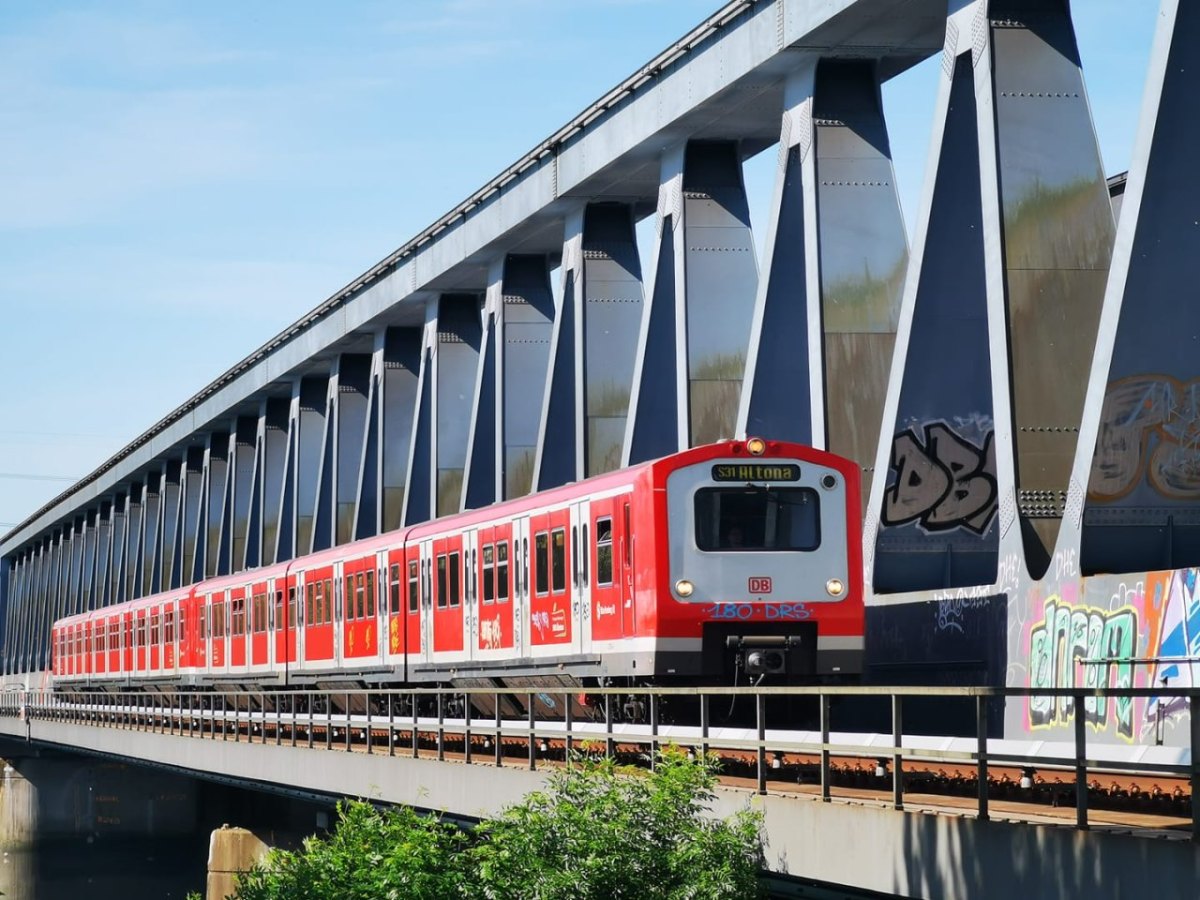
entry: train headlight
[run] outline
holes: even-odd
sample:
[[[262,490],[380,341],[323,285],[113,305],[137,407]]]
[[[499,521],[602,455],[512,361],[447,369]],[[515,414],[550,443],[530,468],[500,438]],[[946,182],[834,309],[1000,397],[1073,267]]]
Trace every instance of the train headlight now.
[[[766,450],[766,443],[762,438],[752,437],[747,440],[745,445],[748,453],[754,456],[761,456]]]
[[[682,598],[688,598],[694,593],[694,584],[690,581],[686,579],[680,579],[675,584],[675,590],[677,595]]]
[[[836,578],[832,578],[827,581],[826,586],[827,593],[831,596],[836,597],[841,596],[845,590],[845,586],[842,580]]]

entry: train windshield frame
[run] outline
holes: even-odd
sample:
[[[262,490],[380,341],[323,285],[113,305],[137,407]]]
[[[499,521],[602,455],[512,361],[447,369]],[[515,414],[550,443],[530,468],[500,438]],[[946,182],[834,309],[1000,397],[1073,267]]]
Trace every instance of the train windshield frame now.
[[[819,495],[814,488],[799,486],[770,486],[746,484],[699,488],[694,495],[695,543],[701,552],[813,552],[821,546],[821,512]]]

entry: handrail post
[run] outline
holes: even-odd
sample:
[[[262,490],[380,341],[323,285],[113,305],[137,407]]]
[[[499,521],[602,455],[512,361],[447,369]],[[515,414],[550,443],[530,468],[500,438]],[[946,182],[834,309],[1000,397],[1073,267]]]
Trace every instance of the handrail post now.
[[[605,740],[606,748],[606,758],[612,759],[615,755],[615,740],[613,732],[613,720],[611,699],[612,697],[611,693],[605,693],[604,698],[606,739]]]
[[[767,794],[766,781],[766,750],[765,743],[766,723],[765,696],[760,692],[755,694],[756,738],[757,736],[756,758],[757,792],[761,795]]]
[[[1075,782],[1076,796],[1076,827],[1081,830],[1088,830],[1088,812],[1086,746],[1086,715],[1084,707],[1084,691],[1072,691],[1074,706],[1074,727],[1076,774]]]
[[[471,728],[472,720],[471,697],[469,693],[464,692],[463,696],[465,713],[464,714],[465,727],[464,742],[464,750],[465,764],[472,764],[472,745]]]
[[[569,762],[573,748],[573,736],[572,732],[573,720],[572,697],[571,692],[564,692],[565,716],[565,758]]]
[[[410,696],[412,719],[413,725],[411,735],[411,754],[414,759],[419,757],[418,707],[417,693],[413,692]]]
[[[372,733],[372,710],[370,693],[369,690],[365,696],[366,716],[366,723],[365,742],[367,755],[371,755],[373,751]]]
[[[823,802],[831,802],[831,756],[829,748],[830,740],[830,697],[826,694],[822,693],[819,698],[820,730],[821,736],[820,765],[820,795]]]
[[[325,697],[326,713],[326,750],[332,750],[332,738],[333,732],[332,723],[333,719],[332,714],[332,693],[326,693]]]
[[[308,714],[307,742],[309,750],[314,747],[314,721],[315,717],[314,710],[314,701],[315,697],[311,694],[306,695]]]
[[[530,691],[527,696],[528,746],[528,758],[529,768],[531,771],[536,770],[535,722],[534,694]]]
[[[976,698],[977,737],[977,776],[978,798],[978,820],[989,820],[987,725],[987,697],[979,694]]]
[[[495,733],[493,738],[494,748],[494,760],[497,767],[502,766],[502,756],[501,737],[502,721],[500,692],[495,692],[494,697]]]
[[[297,728],[296,711],[297,701],[296,693],[292,692],[290,695],[290,712],[291,726],[290,730],[291,736],[291,746],[294,747],[298,744],[296,734]]]
[[[1191,774],[1190,772],[1192,825],[1192,843],[1200,843],[1200,757],[1197,752],[1200,748],[1200,695],[1192,693],[1188,699],[1190,722]]]
[[[280,746],[282,742],[282,717],[281,706],[278,694],[274,694],[273,697],[272,707],[275,724],[275,745]]]
[[[902,745],[902,696],[898,694],[892,694],[893,752],[892,756],[893,768],[893,807],[897,810],[903,810],[903,766],[901,749]]]
[[[388,756],[395,756],[395,711],[394,706],[395,694],[387,693],[386,698],[388,710]]]
[[[658,752],[658,743],[657,739],[659,731],[658,710],[657,695],[652,691],[650,694],[650,727],[651,731],[650,752],[650,767],[651,771],[655,771],[657,762]]]
[[[710,720],[710,698],[708,694],[701,694],[700,701],[700,720],[701,738],[700,751],[702,762],[706,765],[709,752]]]
[[[344,708],[345,722],[345,752],[351,752],[352,748],[351,723],[350,693],[346,692],[344,696],[345,704]]]
[[[438,761],[443,761],[445,757],[444,745],[445,741],[444,715],[444,695],[440,688],[437,694],[437,757]]]

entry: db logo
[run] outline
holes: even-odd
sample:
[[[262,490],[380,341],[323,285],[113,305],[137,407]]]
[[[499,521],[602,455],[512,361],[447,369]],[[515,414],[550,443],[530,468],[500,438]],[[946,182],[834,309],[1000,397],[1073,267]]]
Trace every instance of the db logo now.
[[[750,577],[748,580],[748,590],[750,594],[768,594],[772,592],[773,586],[771,577],[759,577]]]

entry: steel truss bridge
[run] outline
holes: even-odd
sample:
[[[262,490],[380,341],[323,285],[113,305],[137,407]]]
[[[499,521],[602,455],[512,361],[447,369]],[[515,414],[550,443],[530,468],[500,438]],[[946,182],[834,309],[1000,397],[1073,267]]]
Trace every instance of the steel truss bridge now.
[[[1190,300],[1200,279],[1200,182],[1194,178],[1200,6],[1162,0],[1135,149],[1117,222],[1100,162],[1068,0],[739,0],[724,7],[440,219],[250,355],[0,541],[3,667],[9,677],[45,669],[53,618],[284,559],[731,435],[759,434],[811,443],[857,459],[866,475],[864,548],[874,657],[900,667],[936,657],[968,660],[962,679],[1035,688],[1192,686],[1200,550],[1199,305]],[[936,53],[941,60],[935,127],[915,236],[910,247],[899,208],[879,84]],[[1089,706],[1089,726],[1111,741],[1140,743],[1166,717],[1166,743],[1184,739],[1187,706],[1150,696]],[[778,165],[764,258],[756,260],[742,175],[743,160],[778,142]],[[1075,706],[1050,698],[1006,704],[1004,734],[1072,734]],[[651,215],[658,229],[651,260],[639,259],[633,225]]]
[[[1200,760],[1191,752],[1200,730],[1194,726],[1187,748],[1149,747],[1135,759],[1122,758],[1118,746],[1090,743],[1082,716],[1071,740],[1058,742],[988,739],[988,705],[1046,693],[1032,689],[912,688],[889,691],[861,688],[595,690],[583,705],[574,691],[503,691],[460,689],[232,692],[226,694],[14,691],[0,693],[0,738],[24,740],[38,749],[84,748],[84,753],[307,797],[358,796],[477,819],[492,815],[544,785],[546,775],[577,755],[647,766],[665,749],[720,758],[725,777],[715,793],[714,813],[727,815],[750,804],[762,812],[768,834],[767,865],[775,873],[851,885],[836,896],[857,896],[856,890],[895,892],[902,896],[983,897],[1142,896],[1149,871],[1161,896],[1191,896],[1195,889],[1196,843],[1200,836]],[[930,701],[943,713],[953,702],[974,707],[976,735],[957,739],[922,737],[904,731],[905,712]],[[890,734],[862,734],[840,730],[856,700],[889,705]],[[968,798],[946,797],[944,769],[964,770]],[[1138,690],[1069,691],[1078,706],[1105,696],[1128,698]],[[1200,691],[1167,691],[1183,704],[1200,704]],[[744,704],[741,724],[728,724],[729,702]],[[1128,792],[1103,790],[1123,777],[1137,779]],[[1190,795],[1171,791],[1172,783],[1192,786]],[[687,708],[694,725],[674,721]],[[1014,820],[1051,827],[1013,827]]]

